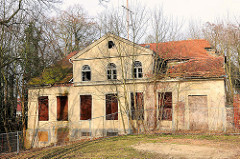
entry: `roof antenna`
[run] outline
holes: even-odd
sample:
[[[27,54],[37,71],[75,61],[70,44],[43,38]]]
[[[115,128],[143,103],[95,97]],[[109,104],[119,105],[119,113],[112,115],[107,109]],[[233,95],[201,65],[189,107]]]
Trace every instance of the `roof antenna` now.
[[[126,10],[126,14],[127,26],[127,30],[128,34],[127,38],[129,41],[129,12],[132,13],[133,13],[128,7],[128,0],[126,0],[126,7],[122,5],[122,7]]]

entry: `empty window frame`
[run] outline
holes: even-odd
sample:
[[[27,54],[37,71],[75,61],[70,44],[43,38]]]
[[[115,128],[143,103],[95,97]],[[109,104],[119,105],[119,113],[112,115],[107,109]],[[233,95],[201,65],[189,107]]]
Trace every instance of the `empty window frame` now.
[[[172,119],[172,92],[159,92],[158,95],[158,119],[161,120],[167,120],[171,121]]]
[[[67,121],[68,119],[68,97],[66,96],[57,96],[57,120],[60,121]]]
[[[164,74],[167,72],[167,60],[165,60],[161,58],[158,58],[154,60],[154,64],[153,73],[157,74],[161,74],[159,75]]]
[[[139,61],[135,61],[133,64],[133,78],[142,78],[143,77],[142,68],[142,63]]]
[[[118,120],[118,99],[117,94],[107,94],[106,97],[106,120]]]
[[[107,79],[110,80],[116,80],[117,78],[117,72],[116,65],[113,63],[109,63],[107,67]]]
[[[144,120],[144,97],[143,92],[137,92],[135,93],[131,93],[131,114],[132,120]]]
[[[39,110],[38,108],[39,112],[38,110],[39,114],[39,121],[48,121],[49,119],[49,113],[48,109],[49,111],[48,96],[42,96],[38,98],[38,106]]]
[[[82,81],[91,81],[91,71],[90,66],[86,65],[85,64],[82,68]]]
[[[90,120],[92,116],[92,96],[90,95],[80,95],[80,120]]]

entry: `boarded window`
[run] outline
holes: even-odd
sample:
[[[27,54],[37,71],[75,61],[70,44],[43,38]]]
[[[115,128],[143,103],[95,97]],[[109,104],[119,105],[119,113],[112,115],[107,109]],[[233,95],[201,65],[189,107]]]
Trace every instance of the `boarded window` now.
[[[106,97],[106,120],[118,120],[118,103],[117,94],[107,94]]]
[[[68,97],[66,96],[57,96],[57,120],[60,121],[67,121],[68,119]]]
[[[41,142],[48,142],[48,132],[46,131],[39,131],[38,134],[38,140]]]
[[[188,103],[190,111],[189,113],[190,127],[191,130],[208,130],[208,108],[207,99],[207,95],[189,95],[188,98]]]
[[[167,120],[171,121],[172,119],[172,92],[161,92],[163,93],[158,93],[158,111],[159,109],[158,114],[159,112],[158,116],[158,119],[161,120]]]
[[[47,121],[49,120],[48,105],[48,97],[46,96],[42,96],[38,98],[39,112],[39,121]]]
[[[69,141],[69,128],[63,127],[62,128],[58,128],[57,131],[57,144],[61,144],[65,142]]]
[[[80,98],[80,120],[87,120],[91,119],[92,105],[92,96],[90,95],[81,95]]]
[[[142,92],[137,92],[134,94],[135,93],[131,93],[131,112],[132,120],[144,120],[144,97]]]

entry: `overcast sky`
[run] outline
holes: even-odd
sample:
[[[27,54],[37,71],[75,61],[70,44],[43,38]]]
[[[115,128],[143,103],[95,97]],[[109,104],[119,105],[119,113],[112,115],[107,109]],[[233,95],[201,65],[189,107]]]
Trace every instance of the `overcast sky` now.
[[[188,20],[190,19],[195,21],[195,20],[203,22],[207,22],[208,21],[213,22],[217,18],[226,17],[228,16],[229,18],[240,17],[240,0],[138,0],[140,4],[140,2],[145,5],[149,8],[152,9],[157,6],[162,6],[167,14],[183,19]],[[102,11],[109,9],[113,7],[117,9],[117,7],[122,7],[122,5],[126,5],[126,0],[108,0],[110,3],[104,3],[104,6],[100,5],[98,0],[64,0],[64,2],[62,5],[62,9],[65,9],[70,6],[76,4],[80,4],[87,11],[90,16],[95,16]],[[130,5],[131,1],[136,1],[134,0],[129,0],[129,8],[134,7]]]

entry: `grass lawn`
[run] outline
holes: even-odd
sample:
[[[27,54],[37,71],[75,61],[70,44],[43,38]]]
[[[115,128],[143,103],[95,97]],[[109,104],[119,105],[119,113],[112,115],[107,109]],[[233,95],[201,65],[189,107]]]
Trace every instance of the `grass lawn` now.
[[[97,140],[85,141],[76,142],[65,146],[49,147],[41,149],[33,149],[25,152],[21,152],[21,153],[17,155],[5,156],[5,157],[20,158],[162,158],[156,153],[152,153],[145,151],[138,151],[132,147],[134,145],[138,145],[148,143],[164,143],[177,144],[181,144],[185,141],[189,140],[194,141],[210,141],[216,143],[227,143],[233,145],[237,145],[240,141],[240,136],[229,136],[221,135],[217,136],[199,135],[158,135],[132,135],[115,137],[98,139]],[[0,158],[4,157],[0,155]]]

